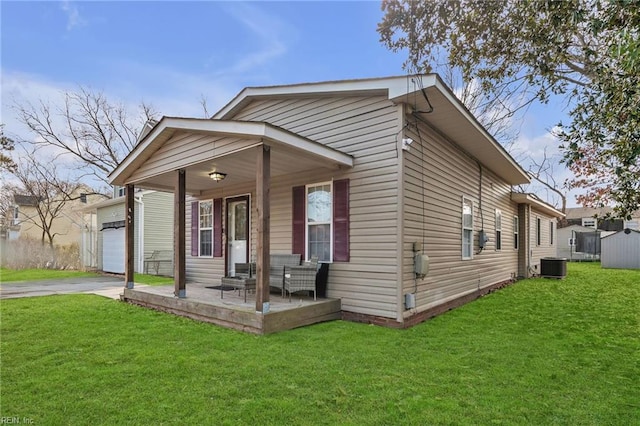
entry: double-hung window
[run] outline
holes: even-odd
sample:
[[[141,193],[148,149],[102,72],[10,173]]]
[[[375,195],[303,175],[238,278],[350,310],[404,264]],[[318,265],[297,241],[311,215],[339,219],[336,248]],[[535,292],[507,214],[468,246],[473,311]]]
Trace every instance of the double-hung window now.
[[[349,179],[342,179],[329,182],[316,183],[292,187],[292,253],[299,254],[306,260],[316,255],[321,262],[349,262],[349,222]]]
[[[207,201],[199,201],[199,256],[209,257],[213,255],[213,200]]]
[[[501,210],[497,209],[495,211],[495,249],[497,250],[501,250],[501,244],[502,224],[502,214]]]
[[[15,206],[13,212],[13,225],[17,225],[20,224],[19,207],[17,206]]]
[[[518,216],[513,216],[513,241],[514,245],[513,248],[518,250],[519,246],[519,220]]]
[[[329,182],[320,184],[308,185],[306,189],[306,209],[307,213],[306,222],[307,231],[306,252],[308,257],[317,256],[319,261],[326,262],[332,262],[332,227],[333,219],[332,184]]]
[[[472,259],[473,255],[473,201],[463,197],[462,204],[462,260]]]

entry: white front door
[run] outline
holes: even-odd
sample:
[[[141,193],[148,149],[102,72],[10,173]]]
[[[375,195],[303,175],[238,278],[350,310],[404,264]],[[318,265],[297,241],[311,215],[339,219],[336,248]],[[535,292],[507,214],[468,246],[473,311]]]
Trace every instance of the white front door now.
[[[245,263],[249,261],[249,238],[250,234],[249,217],[249,196],[244,196],[235,198],[227,199],[227,221],[226,225],[227,235],[227,266],[228,276],[235,276],[235,263]]]

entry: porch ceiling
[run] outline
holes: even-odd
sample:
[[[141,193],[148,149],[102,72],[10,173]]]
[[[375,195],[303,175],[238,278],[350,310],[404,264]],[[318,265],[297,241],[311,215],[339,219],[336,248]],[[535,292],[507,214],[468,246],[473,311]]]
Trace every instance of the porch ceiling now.
[[[332,168],[353,167],[353,157],[349,155],[275,126],[262,122],[251,122],[164,117],[109,176],[110,182],[116,185],[134,184],[144,188],[173,191],[176,168],[186,169],[186,191],[193,194],[222,185],[226,186],[255,180],[256,172],[257,147],[265,144],[271,146],[271,176],[276,176],[321,168]],[[154,169],[152,173],[137,173],[147,162],[154,161],[154,155],[177,134],[185,135],[203,135],[215,137],[230,137],[238,141],[236,149],[230,149],[215,155],[214,149],[181,164],[173,163]],[[228,174],[222,183],[213,182],[208,175],[212,170]]]

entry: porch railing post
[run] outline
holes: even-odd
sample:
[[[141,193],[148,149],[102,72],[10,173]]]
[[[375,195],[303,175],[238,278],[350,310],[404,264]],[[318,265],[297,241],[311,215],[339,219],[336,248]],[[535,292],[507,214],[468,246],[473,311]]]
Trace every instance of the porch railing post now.
[[[256,290],[256,312],[267,313],[269,310],[269,270],[270,266],[269,262],[270,242],[270,147],[267,145],[263,145],[258,148],[256,167],[256,189],[257,229],[256,265],[257,269]]]
[[[185,255],[186,251],[185,232],[185,208],[186,186],[186,176],[184,168],[176,171],[176,177],[174,195],[174,280],[175,284],[174,295],[180,298],[186,297],[186,276]]]

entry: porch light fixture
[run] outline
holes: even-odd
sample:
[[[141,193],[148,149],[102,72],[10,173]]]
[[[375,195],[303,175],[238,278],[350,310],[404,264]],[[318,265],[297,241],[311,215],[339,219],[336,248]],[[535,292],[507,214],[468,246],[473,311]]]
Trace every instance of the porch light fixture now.
[[[224,173],[215,171],[210,173],[209,172],[209,177],[213,180],[217,182],[224,180],[227,175],[228,174]]]

